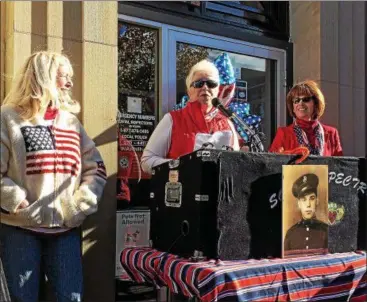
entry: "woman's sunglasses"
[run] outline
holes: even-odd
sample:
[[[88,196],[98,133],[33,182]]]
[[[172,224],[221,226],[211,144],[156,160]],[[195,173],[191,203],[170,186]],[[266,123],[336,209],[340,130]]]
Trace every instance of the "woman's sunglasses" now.
[[[294,98],[293,100],[293,104],[297,104],[301,102],[302,101],[303,103],[307,103],[314,99],[314,97],[313,96],[309,96],[309,97],[298,98]]]
[[[218,84],[216,81],[210,80],[198,80],[193,82],[192,82],[190,86],[191,87],[197,88],[201,88],[206,84],[208,88],[215,88],[219,85]]]

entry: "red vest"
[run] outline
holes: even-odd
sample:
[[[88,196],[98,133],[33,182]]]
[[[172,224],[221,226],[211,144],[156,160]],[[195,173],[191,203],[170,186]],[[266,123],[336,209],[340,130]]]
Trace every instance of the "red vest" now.
[[[211,134],[218,131],[231,130],[228,119],[219,112],[216,116],[209,121],[205,121],[200,102],[195,101],[193,102],[188,102],[184,108],[180,110],[170,112],[173,122],[171,136],[171,143],[167,158],[171,159],[175,159],[186,154],[193,152],[195,144],[195,137],[197,133],[202,133]]]

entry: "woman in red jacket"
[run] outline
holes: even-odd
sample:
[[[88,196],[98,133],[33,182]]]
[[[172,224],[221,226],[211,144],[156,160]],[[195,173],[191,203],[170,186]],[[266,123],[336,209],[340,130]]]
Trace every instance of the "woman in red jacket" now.
[[[276,135],[269,149],[270,152],[281,153],[285,151],[291,150],[301,146],[307,147],[312,155],[329,156],[342,156],[343,154],[338,131],[333,127],[322,124],[319,120],[323,114],[325,109],[325,102],[324,97],[316,82],[312,81],[305,81],[294,85],[289,92],[286,99],[287,107],[289,112],[294,118],[293,123],[286,127],[282,127],[278,128]]]

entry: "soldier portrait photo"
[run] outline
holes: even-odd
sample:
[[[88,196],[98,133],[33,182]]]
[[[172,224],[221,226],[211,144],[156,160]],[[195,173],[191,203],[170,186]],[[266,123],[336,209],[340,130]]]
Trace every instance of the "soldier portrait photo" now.
[[[282,216],[283,236],[283,257],[319,254],[323,254],[328,252],[328,226],[327,222],[328,212],[328,167],[323,165],[292,165],[288,166],[283,166],[283,207]]]

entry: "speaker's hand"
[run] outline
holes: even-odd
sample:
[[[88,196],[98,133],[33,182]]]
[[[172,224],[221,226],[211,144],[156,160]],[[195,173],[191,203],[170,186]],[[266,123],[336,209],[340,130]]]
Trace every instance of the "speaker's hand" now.
[[[29,202],[27,200],[23,200],[19,205],[17,208],[15,214],[18,210],[23,209],[29,206]]]

